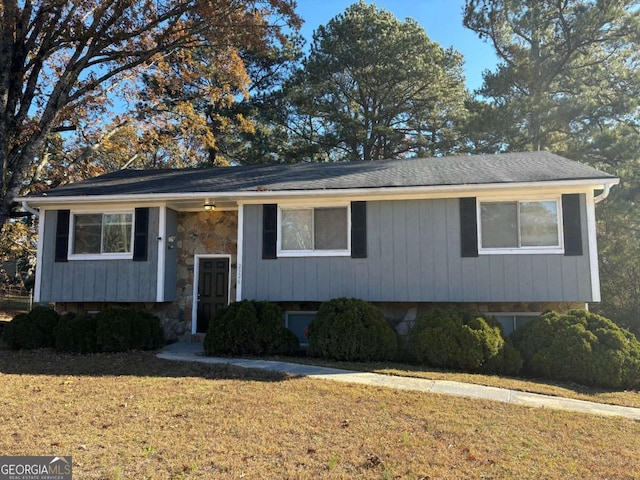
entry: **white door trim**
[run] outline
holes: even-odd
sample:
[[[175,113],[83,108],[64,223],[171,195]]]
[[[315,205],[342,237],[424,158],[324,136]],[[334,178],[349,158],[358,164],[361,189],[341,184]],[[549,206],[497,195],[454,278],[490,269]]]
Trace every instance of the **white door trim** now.
[[[197,313],[198,299],[199,265],[201,259],[214,258],[225,258],[229,260],[228,269],[229,267],[228,276],[228,293],[227,304],[231,303],[231,254],[194,254],[194,272],[193,289],[192,312],[192,321],[191,319],[192,327],[192,334],[196,334],[197,326]]]
[[[167,232],[166,223],[167,209],[163,205],[158,208],[159,212],[158,228],[157,237],[158,258],[157,267],[157,281],[156,290],[157,302],[164,302],[165,294],[165,283],[166,261],[166,251],[167,243],[166,236]],[[149,237],[152,237],[151,233],[149,233]]]

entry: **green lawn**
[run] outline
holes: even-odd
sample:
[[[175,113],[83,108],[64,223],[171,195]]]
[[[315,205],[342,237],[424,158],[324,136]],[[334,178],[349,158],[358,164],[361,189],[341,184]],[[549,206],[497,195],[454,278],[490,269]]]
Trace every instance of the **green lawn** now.
[[[73,455],[74,479],[336,478],[483,478],[487,479],[590,478],[633,479],[640,473],[640,423],[619,418],[608,418],[476,400],[309,379],[226,366],[164,361],[149,353],[79,356],[61,355],[46,351],[14,352],[0,351],[0,425],[0,451],[5,455]]]

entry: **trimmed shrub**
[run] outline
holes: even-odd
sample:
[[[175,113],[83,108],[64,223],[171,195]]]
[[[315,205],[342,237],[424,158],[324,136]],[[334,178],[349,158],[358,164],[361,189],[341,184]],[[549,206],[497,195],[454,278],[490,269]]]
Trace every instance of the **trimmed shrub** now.
[[[510,375],[516,375],[520,373],[523,365],[523,360],[520,353],[513,344],[510,338],[506,338],[501,353],[502,360],[500,364],[493,369],[489,366],[487,366],[487,372],[491,372],[499,374]]]
[[[6,326],[5,335],[5,340],[9,347],[13,349],[33,349],[47,347],[53,347],[55,344],[54,330],[60,317],[59,314],[49,307],[37,306],[28,313],[18,315]]]
[[[227,339],[228,326],[233,318],[237,315],[243,302],[232,303],[225,307],[218,309],[215,314],[210,320],[207,332],[203,343],[204,349],[206,355],[212,355],[231,354],[233,347]]]
[[[476,314],[453,307],[434,309],[421,315],[408,335],[409,350],[416,362],[437,367],[451,368],[468,371],[492,373],[516,374],[520,369],[522,362],[518,353],[503,337],[499,324],[494,318],[485,318]]]
[[[107,308],[96,315],[96,345],[98,351],[107,352],[120,352],[138,349],[151,349],[158,348],[162,343],[162,331],[159,319],[155,316],[146,312],[129,308]]]
[[[283,312],[277,305],[269,302],[256,302],[256,308],[258,319],[257,335],[259,348],[264,354],[291,355],[295,354],[299,351],[300,347],[298,339],[294,333],[283,325]]]
[[[299,349],[299,343],[296,336],[284,326],[283,313],[277,305],[267,302],[260,302],[244,300],[219,309],[211,320],[204,341],[205,355],[273,355],[277,354],[288,355],[297,353]]]
[[[96,342],[98,351],[107,352],[121,352],[129,350],[131,342],[130,312],[129,309],[119,308],[109,308],[99,312],[96,317]]]
[[[11,349],[25,349],[37,348],[34,344],[34,336],[32,333],[32,324],[27,313],[22,313],[15,316],[5,327],[4,340]]]
[[[586,385],[610,388],[640,388],[640,343],[633,334],[621,328],[605,317],[583,310],[572,310],[566,313],[548,312],[539,319],[516,330],[512,335],[515,346],[522,354],[525,372],[530,375],[550,379],[571,381]]]
[[[61,316],[55,330],[55,346],[58,351],[77,353],[94,353],[97,351],[96,342],[96,320],[95,316],[89,315],[80,315],[73,313],[68,313]]]
[[[296,335],[292,331],[285,327],[279,330],[274,347],[273,353],[279,355],[285,355],[289,356],[298,354],[300,351],[300,343]]]
[[[309,326],[309,344],[307,352],[309,356],[348,361],[368,361],[391,360],[396,359],[398,352],[398,338],[379,308],[359,299],[338,298],[326,302],[321,305],[316,316]]]
[[[131,325],[130,323],[131,333],[131,349],[150,350],[160,348],[163,343],[163,333],[159,318],[148,312],[141,310],[132,310]]]

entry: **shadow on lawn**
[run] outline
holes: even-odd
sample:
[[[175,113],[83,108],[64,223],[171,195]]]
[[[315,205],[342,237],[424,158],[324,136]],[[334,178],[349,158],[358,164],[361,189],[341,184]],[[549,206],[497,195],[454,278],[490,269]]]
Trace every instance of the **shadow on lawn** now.
[[[155,352],[135,352],[111,354],[74,355],[58,353],[49,349],[22,351],[0,350],[0,374],[11,374],[77,376],[129,376],[152,377],[198,377],[215,380],[238,380],[268,382],[276,382],[289,380],[296,377],[281,373],[249,369],[222,364],[205,364],[193,362],[182,362],[160,359],[155,356]]]

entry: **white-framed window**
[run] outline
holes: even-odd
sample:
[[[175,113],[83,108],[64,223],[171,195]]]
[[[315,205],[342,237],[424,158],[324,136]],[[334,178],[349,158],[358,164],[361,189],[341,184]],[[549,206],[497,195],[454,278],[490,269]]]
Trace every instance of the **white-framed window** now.
[[[488,313],[488,315],[493,317],[500,322],[505,337],[511,334],[515,330],[540,317],[541,313],[514,313],[500,312],[498,313]]]
[[[69,259],[132,259],[133,241],[133,211],[119,211],[117,212],[71,212],[70,225]]]
[[[479,253],[563,253],[561,202],[559,197],[552,198],[519,200],[490,199],[478,201],[478,229]]]
[[[350,210],[349,205],[343,204],[341,205],[305,206],[291,206],[279,205],[278,216],[277,253],[279,257],[296,256],[350,256],[351,244],[350,232],[351,226]]]

